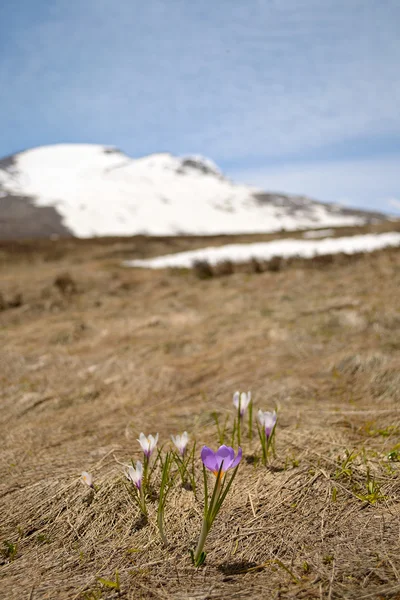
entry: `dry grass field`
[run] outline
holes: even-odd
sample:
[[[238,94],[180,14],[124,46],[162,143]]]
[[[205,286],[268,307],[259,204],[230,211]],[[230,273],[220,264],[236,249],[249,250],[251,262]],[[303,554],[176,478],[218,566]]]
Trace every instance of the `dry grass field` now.
[[[209,599],[400,599],[400,250],[388,250],[347,260],[341,257],[332,261],[300,261],[275,271],[254,272],[250,264],[229,275],[200,280],[193,271],[154,271],[122,268],[121,260],[209,245],[211,240],[188,238],[140,238],[0,243],[0,407],[0,597],[8,600]],[[277,409],[276,456],[267,467],[259,463],[260,446],[257,436],[242,439],[244,456],[232,488],[207,540],[205,565],[195,570],[187,552],[196,544],[202,521],[201,461],[198,457],[198,495],[175,482],[166,507],[167,549],[161,543],[156,525],[157,470],[147,524],[143,524],[127,489],[122,463],[140,458],[138,433],[159,433],[161,445],[170,446],[170,435],[187,430],[198,445],[219,446],[213,413],[233,421],[232,393],[237,389],[252,391],[255,409]],[[79,480],[83,469],[92,473],[98,488],[95,494]],[[120,590],[100,583],[99,578],[113,580],[118,570]],[[226,237],[212,240],[215,245],[234,239]]]

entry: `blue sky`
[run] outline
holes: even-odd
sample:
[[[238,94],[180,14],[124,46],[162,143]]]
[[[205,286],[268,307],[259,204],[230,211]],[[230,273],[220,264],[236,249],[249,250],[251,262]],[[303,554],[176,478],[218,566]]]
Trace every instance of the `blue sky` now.
[[[204,0],[29,0],[7,0],[2,4],[0,26],[0,157],[33,146],[63,142],[87,142],[115,145],[133,157],[166,150],[176,154],[199,153],[212,158],[231,178],[270,189],[310,194],[319,199],[400,213],[400,35],[400,0]]]

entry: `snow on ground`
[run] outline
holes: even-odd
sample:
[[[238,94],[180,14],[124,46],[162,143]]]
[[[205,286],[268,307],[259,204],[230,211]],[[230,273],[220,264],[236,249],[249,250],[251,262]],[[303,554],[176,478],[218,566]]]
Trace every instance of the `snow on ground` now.
[[[277,256],[287,258],[296,256],[310,258],[316,255],[334,254],[342,252],[349,254],[360,252],[370,252],[387,247],[400,246],[400,233],[396,232],[388,232],[390,233],[358,235],[349,237],[329,238],[314,241],[298,239],[282,239],[269,242],[246,244],[232,244],[219,247],[209,247],[196,250],[167,255],[145,260],[124,261],[124,265],[130,267],[145,267],[153,269],[171,267],[191,268],[196,261],[205,260],[214,265],[225,260],[230,260],[234,262],[247,262],[253,258],[268,260]]]
[[[0,171],[0,184],[11,193],[31,197],[38,206],[54,206],[62,216],[64,224],[78,237],[109,235],[130,235],[144,233],[151,235],[174,235],[182,233],[205,235],[225,233],[250,233],[275,231],[363,224],[366,219],[336,213],[323,205],[307,201],[299,212],[294,212],[287,208],[257,201],[253,194],[262,192],[258,189],[236,184],[226,179],[212,162],[202,157],[176,157],[166,153],[136,159],[132,159],[116,149],[98,145],[78,144],[62,144],[31,149],[14,156],[15,164],[7,171]],[[297,196],[289,196],[295,206]]]
[[[312,231],[314,230],[307,231],[303,233],[303,238],[308,239],[312,239],[330,237],[334,234],[334,230],[332,229],[324,229],[322,230],[318,230]]]

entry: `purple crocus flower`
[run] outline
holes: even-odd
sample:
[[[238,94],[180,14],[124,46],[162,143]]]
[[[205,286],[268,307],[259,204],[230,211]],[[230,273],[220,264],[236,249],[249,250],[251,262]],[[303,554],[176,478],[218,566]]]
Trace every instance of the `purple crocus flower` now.
[[[275,426],[277,419],[277,415],[275,411],[271,412],[267,411],[264,412],[260,410],[258,412],[258,418],[260,425],[264,428],[266,437],[269,438]]]
[[[223,445],[215,452],[206,446],[203,447],[201,451],[201,458],[204,465],[207,469],[213,472],[216,477],[221,467],[221,475],[228,470],[237,466],[241,460],[242,456],[242,450],[239,446],[238,452],[236,458],[233,448]]]

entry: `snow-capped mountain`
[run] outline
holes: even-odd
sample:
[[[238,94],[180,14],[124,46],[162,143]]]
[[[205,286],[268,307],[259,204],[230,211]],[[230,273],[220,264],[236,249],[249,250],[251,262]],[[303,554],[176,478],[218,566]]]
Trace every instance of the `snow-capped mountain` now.
[[[192,234],[249,233],[362,224],[369,220],[384,217],[378,214],[346,209],[335,205],[323,204],[302,196],[266,193],[258,189],[234,183],[227,179],[213,162],[200,156],[176,157],[166,153],[133,159],[114,148],[97,145],[77,144],[65,144],[34,148],[0,160],[0,237],[32,237],[56,234],[83,237],[110,235],[130,235],[142,233],[155,235]]]

